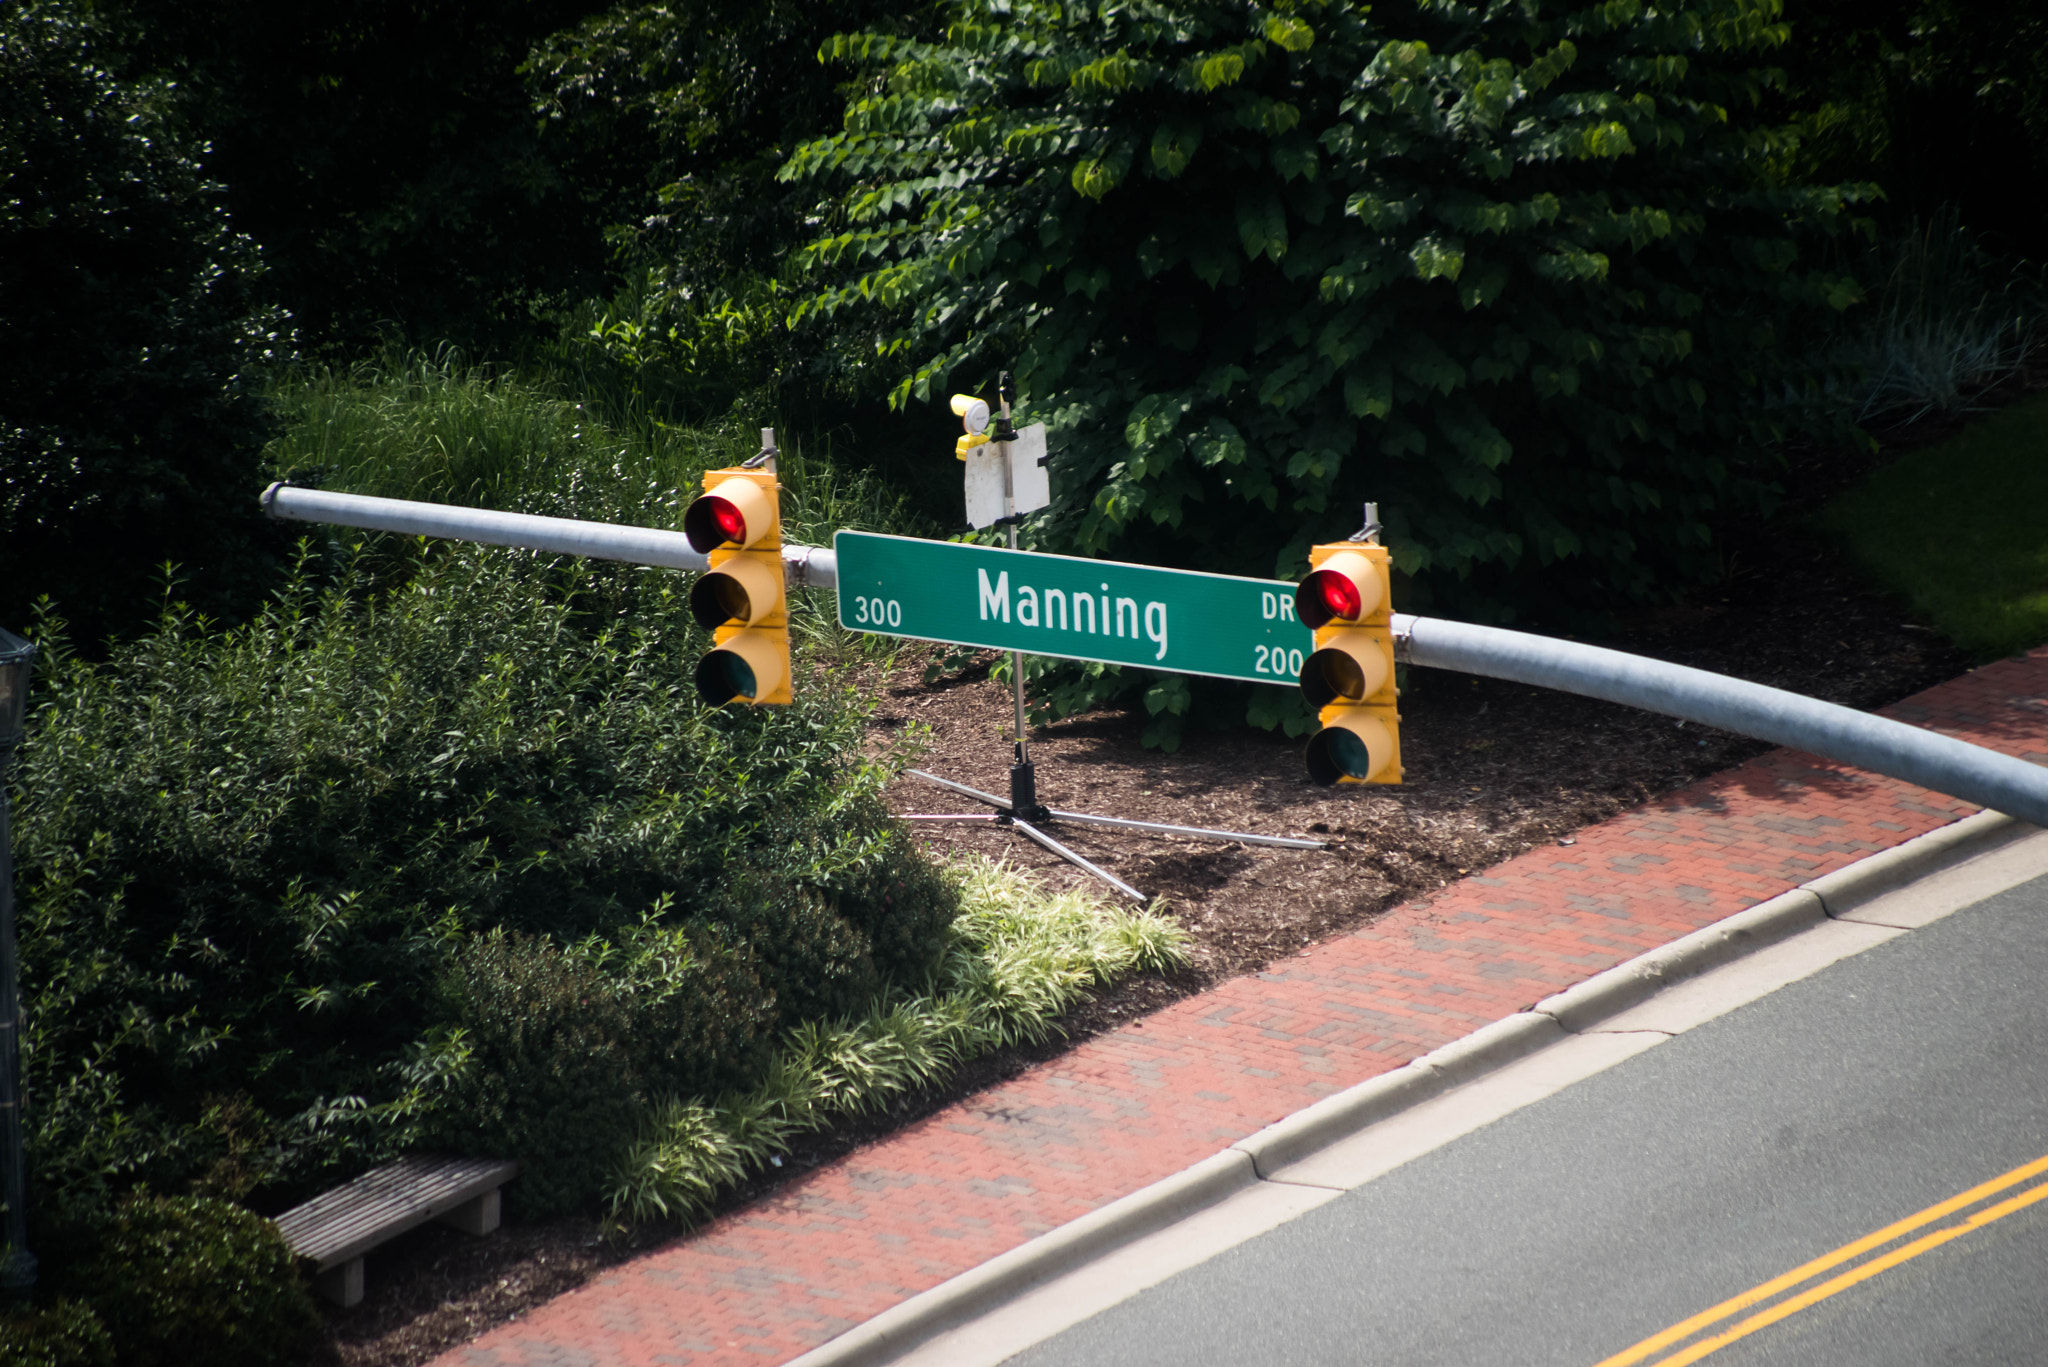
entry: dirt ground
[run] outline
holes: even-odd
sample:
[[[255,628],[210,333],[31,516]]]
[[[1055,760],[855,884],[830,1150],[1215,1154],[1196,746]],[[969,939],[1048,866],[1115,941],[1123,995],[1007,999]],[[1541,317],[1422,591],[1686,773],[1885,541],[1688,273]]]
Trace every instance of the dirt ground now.
[[[1625,708],[1489,680],[1412,670],[1402,700],[1403,785],[1322,789],[1306,779],[1300,741],[1256,732],[1190,733],[1175,755],[1140,748],[1143,717],[1108,711],[1064,720],[1031,735],[1040,801],[1050,807],[1151,821],[1328,840],[1328,850],[1295,851],[1126,833],[1055,822],[1056,837],[1165,906],[1193,935],[1193,965],[1175,976],[1133,978],[1070,1016],[1065,1041],[981,1059],[950,1084],[818,1137],[722,1203],[729,1210],[873,1137],[1053,1056],[1083,1038],[1363,923],[1396,903],[1497,863],[1764,751],[1763,744]],[[1685,605],[1636,616],[1603,643],[1868,709],[1961,673],[1968,665],[1942,638],[1859,581],[1833,550],[1803,531],[1805,515],[1867,467],[1949,433],[1953,420],[1892,434],[1882,455],[1803,456],[1782,513],[1769,525],[1726,542],[1735,575]],[[589,1220],[508,1228],[482,1241],[434,1227],[371,1254],[366,1302],[349,1312],[332,1312],[316,1361],[359,1367],[410,1367],[585,1281],[605,1266],[677,1236],[679,1229],[648,1229],[610,1240]],[[920,767],[998,795],[1008,793],[1010,698],[989,676],[992,653],[927,687],[922,658],[907,660],[882,680],[873,724],[878,741],[918,722],[932,730]],[[985,823],[920,823],[918,835],[940,857],[977,850],[1022,864],[1053,884],[1099,883],[1009,829]],[[973,801],[906,775],[888,791],[897,813],[986,812]]]

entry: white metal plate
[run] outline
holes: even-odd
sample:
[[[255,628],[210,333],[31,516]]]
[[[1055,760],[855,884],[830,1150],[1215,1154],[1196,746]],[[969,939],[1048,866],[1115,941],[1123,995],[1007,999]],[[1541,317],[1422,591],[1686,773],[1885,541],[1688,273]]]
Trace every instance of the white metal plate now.
[[[993,525],[1006,515],[1004,487],[1004,456],[1007,451],[1011,466],[1012,493],[1010,510],[1022,515],[1046,507],[1050,502],[1049,470],[1040,462],[1047,452],[1046,426],[1041,423],[1019,429],[1015,442],[993,442],[971,449],[965,460],[965,491],[967,516],[970,526],[978,529]]]

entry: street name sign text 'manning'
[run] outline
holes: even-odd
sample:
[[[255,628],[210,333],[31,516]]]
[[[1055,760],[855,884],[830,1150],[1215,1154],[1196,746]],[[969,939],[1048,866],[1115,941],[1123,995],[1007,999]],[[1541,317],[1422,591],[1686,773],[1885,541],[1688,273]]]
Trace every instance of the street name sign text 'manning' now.
[[[835,535],[839,621],[851,630],[1042,655],[1293,686],[1313,645],[1312,633],[1294,617],[1294,583],[1010,550],[997,547],[841,531]]]

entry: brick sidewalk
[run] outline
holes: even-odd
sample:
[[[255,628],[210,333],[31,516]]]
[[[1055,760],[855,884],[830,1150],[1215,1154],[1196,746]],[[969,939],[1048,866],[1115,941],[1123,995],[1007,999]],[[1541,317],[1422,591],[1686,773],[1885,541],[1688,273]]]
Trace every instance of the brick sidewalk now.
[[[438,1360],[437,1367],[588,1367],[780,1363],[946,1279],[1191,1164],[1334,1091],[1375,1076],[1595,973],[1830,871],[1970,813],[1968,804],[1780,750],[1579,833],[1573,846],[1546,846],[1385,915],[1367,927],[1128,1025],[816,1171],[681,1241],[629,1263]],[[1888,715],[2048,765],[2048,647],[1950,681],[1886,710]]]

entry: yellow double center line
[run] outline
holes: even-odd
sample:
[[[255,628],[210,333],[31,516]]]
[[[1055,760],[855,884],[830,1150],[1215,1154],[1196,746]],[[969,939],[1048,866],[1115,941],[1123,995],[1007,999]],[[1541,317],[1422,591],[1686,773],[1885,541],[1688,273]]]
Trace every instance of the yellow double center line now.
[[[1969,1232],[2048,1198],[2048,1181],[1866,1261],[1663,1357],[1657,1355],[1750,1309],[1935,1222],[2048,1172],[2048,1156],[2042,1157],[1857,1240],[1700,1313],[1598,1363],[1594,1367],[1626,1367],[1654,1360],[1656,1367],[1677,1367],[1698,1361],[1725,1346]]]

